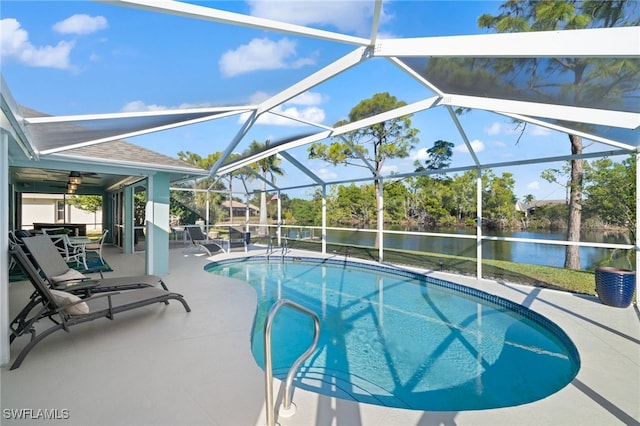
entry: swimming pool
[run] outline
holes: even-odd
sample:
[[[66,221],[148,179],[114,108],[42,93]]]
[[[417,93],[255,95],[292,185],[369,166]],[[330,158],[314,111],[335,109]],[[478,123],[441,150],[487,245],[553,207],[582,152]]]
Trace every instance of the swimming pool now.
[[[263,328],[268,309],[280,298],[289,299],[316,312],[322,323],[317,351],[301,366],[293,386],[327,395],[379,405],[420,410],[447,411],[486,409],[519,405],[541,399],[566,386],[577,374],[580,364],[578,352],[568,336],[556,325],[535,312],[511,302],[474,289],[407,271],[376,265],[348,262],[334,259],[294,258],[267,262],[263,256],[213,262],[205,267],[208,272],[240,279],[252,285],[257,292],[258,302],[252,338],[252,351],[257,363],[263,368]],[[272,338],[274,376],[284,380],[289,367],[310,344],[313,332],[313,320],[293,310],[281,309],[273,323]]]

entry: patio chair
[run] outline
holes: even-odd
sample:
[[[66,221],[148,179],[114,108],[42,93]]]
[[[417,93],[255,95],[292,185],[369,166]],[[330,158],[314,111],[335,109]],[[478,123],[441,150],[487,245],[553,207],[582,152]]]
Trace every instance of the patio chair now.
[[[229,227],[229,251],[233,248],[240,247],[244,248],[245,252],[249,251],[248,250],[248,246],[250,243],[250,232],[244,232],[233,227]]]
[[[87,294],[100,292],[133,289],[145,287],[150,287],[160,284],[164,290],[168,290],[167,286],[159,276],[153,275],[146,275],[112,278],[101,278],[95,280],[69,267],[62,257],[57,251],[51,240],[44,236],[33,236],[22,240],[25,247],[51,287],[55,289],[76,292],[82,291]]]
[[[70,332],[70,327],[101,318],[114,319],[115,314],[158,303],[168,304],[170,300],[178,300],[188,312],[192,311],[182,295],[154,287],[149,287],[119,292],[108,292],[100,293],[84,299],[65,291],[50,290],[33,264],[19,245],[13,245],[9,252],[29,279],[35,290],[27,305],[10,324],[10,344],[16,339],[26,334],[30,334],[30,341],[24,346],[11,366],[11,370],[19,368],[24,359],[33,348],[41,341],[48,336],[59,330]],[[44,319],[52,320],[53,326],[46,322],[39,322]],[[45,324],[49,325],[48,329]]]
[[[197,226],[185,226],[190,239],[195,246],[207,252],[210,257],[214,253],[221,250],[224,252],[225,251],[221,244],[222,240],[221,239],[219,243],[211,239],[207,236],[205,236],[200,227],[201,226],[195,225]]]
[[[100,238],[100,239],[93,243],[85,245],[85,249],[97,252],[100,260],[103,266],[105,264],[104,259],[102,255],[103,246],[107,235],[109,231],[109,230],[105,229],[102,234]]]
[[[75,261],[78,265],[83,264],[84,268],[87,269],[86,258],[85,244],[75,244],[70,241],[66,228],[46,228],[42,230],[44,234],[48,236],[52,241],[64,258],[65,262]]]

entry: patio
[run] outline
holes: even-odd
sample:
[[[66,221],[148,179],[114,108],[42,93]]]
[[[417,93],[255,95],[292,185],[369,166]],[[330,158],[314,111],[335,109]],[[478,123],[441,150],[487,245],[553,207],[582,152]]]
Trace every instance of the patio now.
[[[245,255],[241,251],[208,257],[191,246],[178,243],[170,251],[170,273],[165,280],[170,289],[183,294],[191,306],[193,312],[187,313],[178,305],[154,306],[123,314],[113,321],[96,321],[76,327],[69,334],[57,333],[46,339],[33,350],[18,370],[1,369],[3,424],[7,424],[142,425],[260,425],[265,423],[263,371],[257,366],[251,354],[249,342],[256,300],[253,289],[239,281],[207,274],[202,267],[215,258]],[[393,409],[338,400],[299,390],[293,394],[299,412],[293,417],[277,419],[281,425],[415,425],[440,424],[473,425],[477,424],[586,425],[640,424],[640,321],[635,306],[624,309],[607,307],[594,298],[537,288],[443,274],[435,274],[449,280],[476,287],[522,304],[544,315],[562,327],[578,348],[582,363],[579,373],[571,384],[548,398],[527,405],[495,410],[456,412],[427,412]],[[124,276],[144,273],[144,253],[124,254],[117,248],[105,247],[105,258],[114,270],[108,276]],[[9,289],[11,316],[24,304],[31,287],[28,283],[12,283]],[[57,410],[61,420],[44,422],[34,419],[39,409]],[[24,342],[24,336],[11,347],[12,355]],[[12,410],[21,410],[28,419],[18,420]],[[252,246],[253,254],[264,254],[264,247]]]

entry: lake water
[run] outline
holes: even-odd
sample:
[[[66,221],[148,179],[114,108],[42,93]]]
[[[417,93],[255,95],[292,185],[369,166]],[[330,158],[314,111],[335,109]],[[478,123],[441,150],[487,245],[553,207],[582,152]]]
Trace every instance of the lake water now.
[[[483,246],[483,258],[559,267],[563,267],[565,255],[565,246],[518,242],[496,241],[484,241]],[[476,243],[474,239],[458,239],[443,237],[431,237],[411,235],[385,234],[384,241],[385,248],[393,248],[436,253],[474,258],[476,254]],[[368,232],[328,230],[327,241],[335,243],[370,246],[374,246],[375,238],[375,233]],[[565,240],[567,236],[563,233],[518,231],[514,232],[502,231],[484,231],[485,235],[492,236],[534,239]],[[609,259],[612,249],[605,249],[581,247],[580,252],[581,265],[583,269],[594,269],[601,261]],[[599,232],[583,233],[582,241],[624,244],[626,243],[622,235]],[[464,234],[475,235],[475,229],[469,228],[455,229],[449,228],[435,230],[424,231],[454,234]],[[619,252],[617,266],[629,268],[623,252]],[[290,230],[294,235],[296,230]]]

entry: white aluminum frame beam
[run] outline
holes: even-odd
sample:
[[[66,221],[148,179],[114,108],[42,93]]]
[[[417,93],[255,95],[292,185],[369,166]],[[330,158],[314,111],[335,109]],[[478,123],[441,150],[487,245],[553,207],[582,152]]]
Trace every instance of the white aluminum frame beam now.
[[[349,148],[357,158],[358,158],[364,163],[363,167],[367,168],[372,174],[376,178],[380,178],[380,173],[376,169],[370,162],[362,153],[358,151],[356,146],[349,140],[342,135],[341,134],[340,138]]]
[[[640,126],[640,114],[636,113],[552,104],[544,103],[537,103],[521,101],[450,94],[446,94],[439,104],[475,109],[486,110],[503,114],[519,114],[527,116],[540,117],[565,121],[617,127],[633,130]]]
[[[422,84],[437,95],[444,96],[445,92],[441,91],[437,86],[433,85],[430,81],[426,80],[423,76],[410,67],[405,63],[399,59],[395,57],[391,57],[387,59],[398,67],[408,75]]]
[[[380,20],[382,9],[382,0],[375,0],[374,5],[374,9],[371,29],[370,36],[370,44],[373,45],[377,39],[378,31]]]
[[[323,124],[310,121],[303,118],[297,117],[290,115],[278,110],[270,109],[264,113],[264,115],[271,114],[278,116],[297,122],[327,130],[331,130],[332,127]]]
[[[323,68],[268,99],[258,106],[258,112],[261,113],[268,111],[277,106],[282,104],[333,77],[345,71],[370,58],[370,49],[360,47],[338,59],[329,65]]]
[[[0,108],[1,112],[0,119],[0,125],[2,130],[12,137],[28,159],[39,159],[38,151],[32,145],[31,135],[28,130],[24,125],[24,120],[21,116],[19,107],[15,101],[3,76],[0,73]]]
[[[590,58],[637,58],[640,54],[640,27],[625,27],[571,30],[488,34],[378,40],[375,51],[375,57],[421,57],[528,58],[555,57]]]
[[[201,117],[159,126],[154,126],[139,130],[121,133],[111,136],[103,138],[90,140],[74,144],[48,149],[41,150],[39,154],[43,155],[61,152],[72,149],[82,147],[94,145],[106,142],[124,139],[143,135],[176,128],[189,125],[210,121],[249,112],[250,110],[244,109],[239,110],[235,110],[224,113],[219,113],[209,116]],[[95,119],[90,115],[85,116],[77,116],[82,118],[76,121],[89,120]],[[40,124],[46,123],[45,121],[29,119],[30,122]],[[152,113],[148,115],[162,115]],[[63,117],[51,117],[54,118],[65,118]],[[120,117],[123,119],[130,117]],[[54,121],[49,121],[53,123]]]
[[[473,161],[476,166],[480,166],[480,162],[464,130],[463,126],[462,126],[458,117],[451,106],[446,106],[447,111],[449,112],[450,116],[463,140],[468,151],[472,157]]]
[[[283,151],[278,154],[288,161],[310,178],[315,181],[319,185],[325,185],[325,182],[321,179],[314,173],[308,168],[300,162],[294,157],[286,151]]]
[[[25,118],[26,122],[32,124],[53,123],[76,122],[102,120],[125,119],[133,118],[156,117],[171,115],[178,115],[203,114],[211,113],[214,117],[221,113],[230,112],[242,113],[256,109],[256,105],[245,105],[241,106],[204,107],[200,108],[186,108],[146,111],[110,113],[55,116],[49,116]]]
[[[444,173],[448,174],[452,173],[463,172],[470,170],[485,169],[492,169],[517,166],[522,165],[550,163],[569,161],[577,159],[584,159],[608,157],[627,155],[631,152],[624,150],[619,150],[617,151],[593,152],[576,155],[569,155],[521,160],[516,160],[508,162],[490,163],[485,163],[477,165],[472,165],[450,168],[443,170],[427,170],[419,172],[412,172],[395,174],[391,176],[385,176],[388,178],[398,179],[417,176],[439,174]],[[338,183],[343,183],[343,181],[327,182],[330,185]],[[284,190],[288,188],[281,188]]]
[[[598,142],[618,148],[630,151],[635,151],[636,147],[635,146],[615,141],[592,134],[568,128],[531,117],[523,116],[518,114],[504,113],[499,113],[499,114],[521,121],[528,122],[537,126],[544,127],[564,133],[582,137],[593,141]]]
[[[209,175],[211,177],[215,176],[219,169],[236,147],[256,121],[258,117],[258,113],[254,110],[243,124],[225,150],[210,170]]]
[[[261,175],[261,174],[249,167],[244,167],[243,169],[246,173],[248,175],[252,175],[259,180],[263,182],[272,188],[273,190],[280,191],[280,188],[270,181]],[[259,190],[258,193],[262,193],[262,190]]]
[[[217,170],[212,169],[212,175],[216,174],[220,176],[244,167],[257,161],[279,153],[283,151],[321,140],[331,136],[332,132],[330,129],[322,132],[295,140],[287,143],[272,147],[254,155],[218,168]]]
[[[289,149],[291,149],[328,138],[342,135],[358,129],[392,119],[411,114],[437,106],[441,98],[439,97],[432,97],[408,105],[351,123],[339,127],[332,130],[323,131],[316,134],[298,139],[272,147],[254,155],[212,171],[212,174],[222,175],[234,171],[247,165]]]

